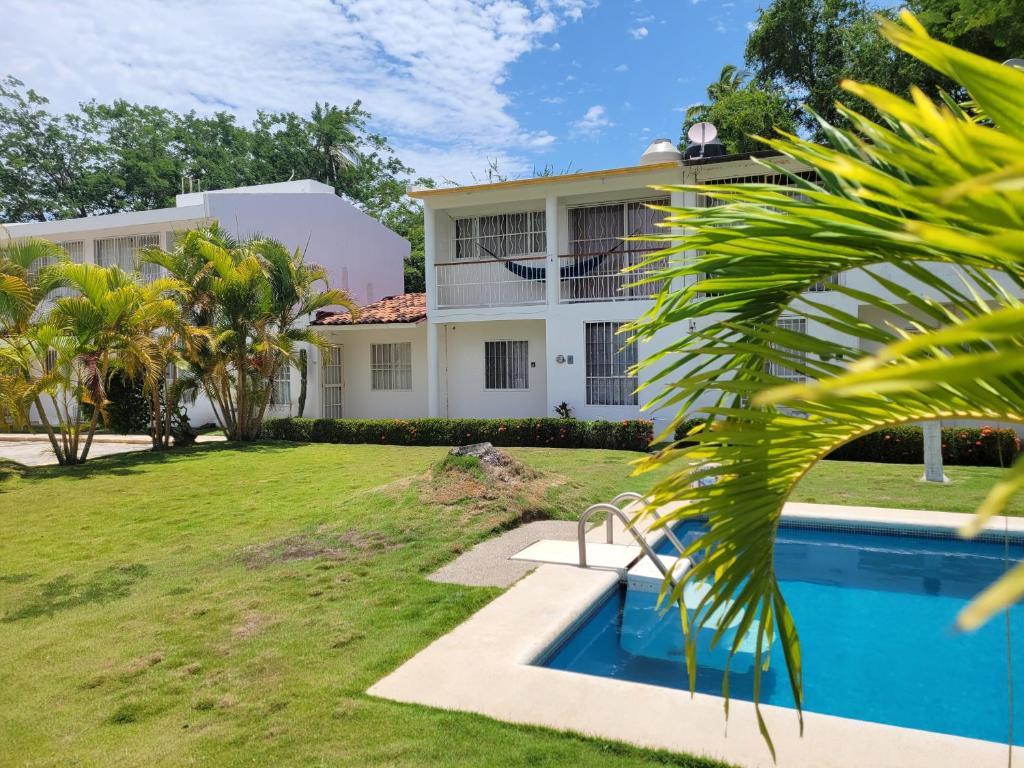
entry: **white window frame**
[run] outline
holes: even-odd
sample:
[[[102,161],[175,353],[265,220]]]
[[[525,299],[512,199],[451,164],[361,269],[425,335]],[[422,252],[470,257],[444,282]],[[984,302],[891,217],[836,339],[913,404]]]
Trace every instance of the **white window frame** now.
[[[484,341],[484,391],[523,391],[529,389],[529,374],[530,362],[528,341],[515,339],[497,339]],[[499,367],[491,367],[499,363]]]
[[[344,371],[343,364],[344,358],[342,345],[330,345],[322,348],[320,352],[320,370],[323,418],[333,419],[343,417],[344,401]]]
[[[162,268],[153,264],[139,262],[137,257],[140,250],[146,247],[160,247],[164,239],[159,232],[99,238],[93,241],[94,264],[102,267],[119,266],[124,272],[137,273],[141,282],[146,284],[162,276]]]
[[[806,383],[808,376],[790,367],[774,361],[768,361],[767,372],[771,375],[791,383]],[[807,334],[807,322],[805,318],[792,316],[780,316],[775,325],[782,329]],[[771,348],[776,349],[789,349],[784,346],[772,343]],[[797,356],[802,360],[806,359],[806,353],[801,353]]]
[[[523,258],[546,254],[546,211],[523,211],[454,218],[452,224],[451,257],[453,261]]]
[[[66,241],[53,243],[64,250],[72,262],[79,264],[83,263],[84,247],[84,240]],[[29,281],[33,283],[37,281],[42,270],[47,267],[52,266],[58,263],[58,257],[44,257],[35,261],[28,271]],[[59,287],[54,289],[47,295],[46,299],[51,300],[75,295],[75,290],[69,287]]]
[[[291,365],[286,362],[282,362],[276,371],[272,381],[271,392],[269,404],[271,407],[278,408],[290,407],[291,403]]]
[[[638,363],[637,344],[625,344],[625,336],[619,333],[625,323],[616,321],[585,322],[584,335],[585,396],[587,405],[602,406],[638,406],[638,376],[629,374],[629,369]],[[605,338],[591,338],[601,335]]]
[[[371,391],[412,391],[412,344],[409,340],[400,342],[370,343],[370,367]]]

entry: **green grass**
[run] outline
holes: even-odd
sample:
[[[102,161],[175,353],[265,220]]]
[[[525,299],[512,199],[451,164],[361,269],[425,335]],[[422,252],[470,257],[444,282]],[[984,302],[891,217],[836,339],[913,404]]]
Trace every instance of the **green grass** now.
[[[636,483],[627,479],[629,453],[514,449],[515,456],[550,475],[539,497],[439,504],[424,496],[445,449],[318,445],[300,446],[259,444],[241,448],[215,445],[157,455],[145,453],[104,458],[70,470],[0,468],[0,732],[0,763],[39,766],[322,765],[383,766],[711,766],[706,761],[369,698],[366,688],[487,603],[499,590],[436,584],[423,577],[518,515],[569,514]]]
[[[587,505],[628,489],[643,489],[653,478],[628,478],[631,453],[591,450],[511,449],[510,453],[542,473],[532,489],[505,496],[480,494],[474,467],[448,468],[466,474],[468,487],[434,468],[445,456],[444,448],[262,444],[240,447],[214,444],[160,455],[141,453],[98,459],[82,467],[24,470],[0,463],[0,745],[0,761],[37,766],[181,765],[528,766],[711,766],[704,760],[653,752],[460,714],[375,700],[363,693],[370,685],[494,598],[501,591],[432,583],[425,575],[501,528],[537,516],[575,517]],[[798,488],[798,500],[971,511],[998,470],[949,468],[954,484],[940,488],[917,484],[917,467],[824,462]]]
[[[815,466],[798,485],[791,499],[795,501],[864,506],[889,507],[973,513],[990,488],[1004,472],[1000,468],[951,466],[944,469],[951,482],[943,485],[921,482],[924,467],[916,465],[834,461],[824,461]],[[1024,497],[1018,496],[1007,506],[1006,515],[1024,516]]]

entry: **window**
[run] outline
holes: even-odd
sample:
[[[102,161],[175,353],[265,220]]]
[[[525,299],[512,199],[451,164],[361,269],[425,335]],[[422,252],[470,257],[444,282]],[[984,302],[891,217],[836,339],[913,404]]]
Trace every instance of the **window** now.
[[[767,371],[770,375],[795,383],[801,383],[807,380],[806,374],[778,362],[768,362]],[[792,332],[807,334],[805,318],[781,317],[776,324],[780,329]],[[772,349],[787,350],[786,346],[779,344],[772,344]],[[794,353],[795,358],[802,361],[805,357],[805,353]]]
[[[161,268],[156,265],[138,262],[138,253],[142,248],[160,246],[161,238],[159,234],[155,233],[97,239],[94,243],[94,252],[95,262],[98,266],[107,267],[116,266],[127,272],[139,272],[143,283],[148,283],[161,276]]]
[[[371,344],[371,389],[376,390],[412,390],[411,342],[400,342],[398,343]]]
[[[323,418],[342,418],[343,394],[344,385],[342,364],[343,358],[343,346],[330,346],[322,349],[321,356],[321,379],[323,399]]]
[[[497,259],[541,255],[546,252],[546,232],[545,213],[541,211],[502,214],[455,219],[454,259]]]
[[[529,364],[528,341],[485,341],[485,390],[513,390],[529,388],[529,378],[528,374]]]
[[[291,367],[286,363],[281,363],[278,368],[274,376],[272,383],[270,405],[279,407],[290,406],[291,401],[290,390]]]
[[[54,243],[65,251],[72,262],[81,264],[83,260],[83,241],[66,241]],[[42,270],[46,267],[56,264],[58,260],[56,257],[45,257],[34,261],[28,272],[28,278],[31,283],[35,283],[38,279]],[[60,287],[52,290],[46,298],[53,299],[72,296],[76,293],[73,289],[66,287]]]
[[[588,405],[638,405],[638,397],[636,391],[639,382],[635,375],[630,375],[630,368],[638,363],[636,344],[626,344],[624,336],[618,333],[624,323],[610,322],[586,323],[585,330],[586,401]]]

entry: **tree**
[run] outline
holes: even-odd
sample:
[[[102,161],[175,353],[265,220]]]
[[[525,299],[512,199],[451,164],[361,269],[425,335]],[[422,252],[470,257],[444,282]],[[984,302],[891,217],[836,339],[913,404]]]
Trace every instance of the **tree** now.
[[[933,36],[953,45],[1000,62],[1013,58],[1024,58],[1024,0],[911,0],[909,7]]]
[[[698,258],[677,261],[650,279],[690,278],[669,283],[650,313],[634,325],[635,336],[647,340],[670,324],[697,322],[701,329],[664,348],[644,364],[671,360],[647,385],[660,389],[652,404],[680,407],[676,425],[695,410],[706,421],[686,438],[694,444],[669,447],[647,462],[648,468],[673,462],[676,470],[653,489],[651,506],[683,501],[663,522],[707,515],[707,530],[684,554],[705,553],[680,582],[704,582],[710,587],[683,630],[704,624],[721,610],[738,617],[737,643],[750,631],[756,635],[755,693],[773,643],[779,643],[798,709],[802,704],[800,646],[796,627],[772,569],[775,537],[782,506],[800,479],[835,448],[884,426],[944,418],[975,418],[1024,424],[1024,305],[1015,293],[1024,290],[1024,200],[1020,159],[1024,154],[1024,72],[934,41],[913,17],[904,12],[902,25],[886,22],[881,33],[903,51],[961,84],[977,106],[973,115],[949,102],[907,101],[874,86],[846,82],[844,88],[884,117],[880,124],[846,107],[838,108],[849,129],[822,124],[829,147],[794,137],[767,141],[769,147],[816,170],[821,182],[809,181],[765,160],[765,173],[787,175],[790,185],[722,185],[685,188],[723,201],[716,207],[675,210],[667,222],[693,233],[670,251],[697,251]],[[811,287],[834,274],[855,270],[875,282],[874,289],[833,286],[894,321],[889,327],[866,324],[859,317],[803,298]],[[1017,565],[970,603],[957,619],[959,627],[970,629],[1024,596],[1024,565]],[[972,535],[1024,485],[1024,461],[1018,461],[993,487],[964,535]],[[841,340],[780,329],[776,321],[785,310],[839,332]],[[791,384],[771,372],[777,364],[806,375],[807,384]],[[697,661],[692,631],[687,638],[687,663],[693,684]],[[708,390],[720,393],[715,405],[698,409],[696,400]],[[720,477],[714,486],[694,482],[712,475]]]
[[[256,440],[271,397],[274,378],[281,365],[300,364],[300,343],[320,344],[323,340],[315,330],[302,326],[299,319],[329,305],[341,305],[356,313],[358,309],[345,292],[328,288],[325,272],[320,266],[305,264],[301,250],[291,251],[272,239],[259,238],[238,242],[217,225],[189,231],[177,240],[173,251],[149,248],[140,255],[143,260],[160,265],[189,290],[177,294],[180,313],[187,325],[205,329],[205,338],[197,338],[176,391],[189,398],[201,391],[209,398],[221,427],[231,440]]]
[[[753,152],[764,148],[755,137],[774,135],[776,129],[793,132],[796,124],[791,107],[779,89],[772,85],[759,85],[748,82],[750,77],[749,73],[732,65],[725,65],[718,80],[707,87],[708,103],[690,106],[685,115],[680,145],[685,148],[689,128],[696,122],[707,121],[713,123],[718,130],[719,137],[729,154]]]
[[[840,123],[843,118],[836,105],[841,95],[840,81],[844,78],[853,78],[878,85],[898,94],[905,94],[912,83],[932,93],[939,84],[949,87],[951,83],[888,44],[879,33],[875,17],[879,14],[891,16],[893,12],[870,6],[866,0],[773,0],[760,14],[756,25],[747,40],[745,57],[758,82],[773,84],[830,123]],[[803,126],[822,139],[815,118],[807,111],[802,118]],[[871,109],[867,104],[854,100],[853,105],[861,109]]]

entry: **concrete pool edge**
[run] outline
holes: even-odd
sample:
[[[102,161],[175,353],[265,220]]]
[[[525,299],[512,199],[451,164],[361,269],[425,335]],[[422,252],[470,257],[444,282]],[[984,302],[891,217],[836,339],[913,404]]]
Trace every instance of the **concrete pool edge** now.
[[[645,747],[700,755],[744,766],[772,766],[770,755],[758,731],[752,703],[732,700],[727,735],[722,698],[631,682],[538,667],[529,664],[572,630],[618,583],[617,573],[559,565],[544,565],[369,689],[368,694],[386,699],[481,714],[508,722],[542,726]],[[977,768],[1006,765],[1007,747],[997,743],[812,713],[805,714],[805,737],[799,738],[794,710],[766,705],[761,708],[775,742],[779,765],[789,768],[853,768],[867,765],[912,768],[971,765]],[[786,517],[879,523],[878,510],[866,509],[857,518],[852,508],[835,508],[827,505],[800,505]],[[962,514],[888,510],[901,513],[888,523],[956,528],[968,517]],[[1012,756],[1024,760],[1024,749],[1016,747]],[[1024,530],[1020,520],[1010,530]],[[1001,532],[1003,520],[994,523]]]

